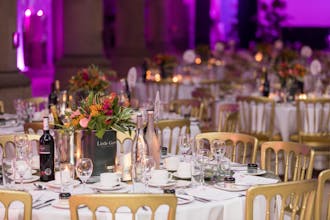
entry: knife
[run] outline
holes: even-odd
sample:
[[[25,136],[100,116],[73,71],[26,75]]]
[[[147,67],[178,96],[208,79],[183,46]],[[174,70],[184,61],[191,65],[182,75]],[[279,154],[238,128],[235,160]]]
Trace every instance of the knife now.
[[[51,199],[47,200],[41,203],[37,204],[31,207],[36,209],[44,207],[51,204],[51,202],[55,200],[56,199]]]

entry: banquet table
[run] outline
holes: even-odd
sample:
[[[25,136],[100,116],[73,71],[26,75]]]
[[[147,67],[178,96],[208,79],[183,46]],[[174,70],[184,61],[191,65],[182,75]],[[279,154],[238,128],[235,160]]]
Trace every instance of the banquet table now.
[[[223,190],[213,185],[180,188],[179,180],[177,180],[176,193],[178,200],[176,215],[176,219],[186,220],[211,220],[215,219],[219,220],[226,219],[244,219],[245,207],[245,191],[232,192]],[[25,189],[32,195],[33,201],[36,201],[38,198],[43,201],[51,199],[57,199],[48,206],[38,209],[32,209],[32,219],[37,220],[46,218],[49,220],[70,219],[70,213],[68,205],[63,206],[59,206],[58,193],[58,189],[53,188],[44,183],[39,183],[47,185],[47,190],[38,190],[30,183],[24,184]],[[268,178],[244,175],[237,173],[236,179],[248,185],[255,184],[268,184],[277,182],[279,180]],[[21,204],[15,201],[10,208],[10,219],[17,220],[22,219],[23,210]],[[193,199],[188,202],[184,201],[180,203],[180,197],[183,191],[187,194],[193,196],[206,198],[212,201],[207,202],[202,202],[196,199]],[[254,202],[257,208],[255,211],[258,215],[255,219],[264,219],[263,213],[264,207],[262,199],[258,199]],[[156,219],[166,219],[168,207],[162,206],[156,211]],[[85,206],[79,209],[80,219],[91,219],[91,213]],[[111,219],[111,216],[108,210],[101,208],[97,213],[98,219]],[[117,213],[118,219],[129,219],[130,216],[125,208],[120,208]],[[138,219],[149,219],[145,217],[151,213],[142,209],[137,212]],[[149,187],[150,193],[162,193],[162,188]],[[81,184],[72,193],[81,193]],[[122,191],[108,191],[102,193],[117,193]],[[132,190],[131,185],[127,185],[129,194]],[[4,212],[0,211],[0,219]]]

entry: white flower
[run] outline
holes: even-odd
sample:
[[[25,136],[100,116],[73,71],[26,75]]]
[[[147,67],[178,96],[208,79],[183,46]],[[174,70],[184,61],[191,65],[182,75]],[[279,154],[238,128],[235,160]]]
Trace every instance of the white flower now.
[[[311,62],[310,66],[310,70],[312,75],[316,75],[320,73],[322,70],[322,66],[319,60],[315,59]]]
[[[190,64],[194,62],[196,57],[196,55],[194,51],[195,50],[190,49],[188,50],[186,50],[183,54],[183,59],[186,63]]]
[[[313,52],[311,48],[312,47],[307,46],[303,46],[301,49],[300,53],[302,57],[306,58],[310,58],[311,57]]]

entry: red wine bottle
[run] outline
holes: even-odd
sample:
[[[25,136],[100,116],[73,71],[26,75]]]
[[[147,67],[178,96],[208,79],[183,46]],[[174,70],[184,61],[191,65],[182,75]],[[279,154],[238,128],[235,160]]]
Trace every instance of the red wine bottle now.
[[[40,167],[40,181],[42,181],[47,182],[55,179],[55,175],[54,154],[54,140],[49,131],[49,121],[48,117],[44,117],[43,120],[43,134],[40,138],[39,142],[40,146],[39,147]]]

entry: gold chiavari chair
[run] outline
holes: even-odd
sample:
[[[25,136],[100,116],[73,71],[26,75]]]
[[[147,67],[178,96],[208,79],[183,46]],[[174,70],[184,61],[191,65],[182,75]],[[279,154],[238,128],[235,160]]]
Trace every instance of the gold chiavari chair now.
[[[307,145],[291,142],[272,141],[268,142],[264,142],[261,146],[261,169],[269,171],[273,171],[276,175],[280,175],[280,171],[284,172],[283,182],[294,181],[308,179],[312,178],[313,164],[311,163],[313,160],[310,150]]]
[[[210,88],[204,87],[200,88],[196,88],[192,93],[192,97],[201,101],[202,104],[201,111],[200,129],[204,132],[209,131],[215,131],[214,126],[215,128],[213,121],[214,123],[215,109],[215,104],[216,104],[214,95],[211,91]]]
[[[132,219],[135,220],[135,216],[139,208],[144,208],[149,207],[151,211],[151,218],[147,218],[154,220],[155,218],[155,212],[159,206],[163,205],[167,205],[169,208],[167,219],[170,220],[174,220],[175,218],[177,202],[177,198],[172,194],[86,194],[84,195],[72,195],[69,200],[71,220],[78,220],[78,207],[81,205],[85,205],[92,211],[93,215],[93,220],[96,220],[96,211],[99,206],[110,208],[109,209],[112,215],[112,219],[114,220],[116,212],[120,207],[127,207],[131,210],[132,214]]]
[[[39,122],[40,121],[36,122],[25,122],[23,126],[24,128],[24,133],[29,134],[42,134],[43,132],[43,122]],[[49,124],[49,128],[52,129],[54,129],[54,125],[53,124]]]
[[[284,216],[292,220],[308,220],[312,219],[313,213],[313,208],[315,199],[317,184],[317,180],[304,180],[300,181],[287,182],[267,185],[261,185],[252,187],[247,190],[247,193],[245,209],[245,220],[254,220],[254,211],[262,211],[261,208],[254,209],[254,200],[258,197],[257,199],[263,199],[262,196],[266,201],[266,207],[264,219],[268,220],[273,219],[278,219],[283,220]],[[289,208],[287,207],[291,207],[290,211],[285,211]]]
[[[122,132],[117,131],[116,137],[117,139],[117,146],[119,142],[119,147],[120,153],[124,153],[125,151],[124,146],[126,141],[127,142],[131,142],[131,146],[132,145],[134,140],[135,132],[133,132],[130,134],[127,132],[124,133]]]
[[[1,99],[0,102],[0,113],[4,113],[5,109],[4,107],[4,103]]]
[[[172,153],[174,147],[175,154],[178,154],[179,147],[178,142],[178,136],[183,133],[191,134],[190,133],[190,120],[188,119],[178,119],[176,120],[161,120],[157,122],[156,122],[155,126],[159,129],[160,129],[162,136],[161,134],[162,141],[161,139],[162,144],[165,144],[165,138],[168,142],[168,147],[167,152]],[[166,129],[169,129],[169,134],[165,136],[166,132]],[[175,129],[177,129],[177,133],[175,133]]]
[[[297,99],[296,103],[297,123],[298,135],[293,135],[289,138],[293,141],[306,144],[313,147],[329,147],[330,145],[330,98],[315,98],[311,99]]]
[[[197,134],[195,138],[198,149],[200,147],[201,141],[206,140],[208,141],[210,145],[216,140],[224,141],[226,144],[226,150],[225,155],[229,158],[234,162],[238,162],[243,164],[250,163],[256,163],[256,157],[258,145],[258,140],[254,137],[249,135],[237,133],[221,132],[206,132],[204,133]]]
[[[190,117],[194,117],[198,119],[199,121],[202,117],[202,110],[203,106],[201,101],[197,99],[175,99],[177,100],[172,100],[170,103],[170,110],[175,112],[183,116],[185,115],[189,115]]]
[[[162,80],[158,82],[154,81],[148,81],[144,84],[146,84],[146,91],[147,97],[154,98],[155,98],[157,91],[159,91],[162,102],[163,101],[169,104],[170,100],[177,99],[178,97],[178,89],[180,84],[171,80]]]
[[[215,110],[219,112],[218,129],[216,129],[220,132],[237,132],[238,127],[239,113],[238,108],[239,108],[238,104],[233,104],[230,103],[226,104],[220,104],[219,108]]]
[[[9,219],[8,212],[10,204],[15,201],[19,201],[23,203],[24,205],[24,218],[25,220],[29,220],[32,219],[32,197],[29,193],[21,191],[3,190],[0,189],[0,201],[3,205],[5,209],[4,220],[8,220]]]
[[[14,138],[15,135],[11,134],[7,135],[0,135],[0,146],[2,147],[3,151],[3,156],[6,157],[11,157],[9,158],[15,157],[16,153],[15,147]],[[36,145],[37,149],[39,146],[39,142],[41,135],[35,134],[27,134],[28,140],[29,141]],[[38,149],[37,152],[39,152]]]
[[[27,103],[32,103],[36,108],[35,110],[38,112],[42,110],[43,109],[47,109],[48,107],[48,98],[46,97],[31,97],[33,98],[28,98],[24,100]]]
[[[318,177],[318,182],[316,199],[315,206],[315,213],[314,220],[318,220],[325,219],[329,220],[330,218],[330,194],[326,194],[324,193],[325,189],[325,185],[328,180],[328,184],[329,186],[330,176],[330,169],[328,169],[321,172]],[[324,204],[324,198],[325,196],[325,200],[326,214],[324,215],[322,215],[322,207]]]
[[[267,141],[278,141],[282,139],[279,134],[274,135],[275,108],[275,101],[272,99],[264,97],[256,97],[248,96],[246,97],[237,97],[237,101],[239,105],[239,109],[240,115],[239,113],[240,121],[239,132],[248,134],[256,137],[260,143]]]

